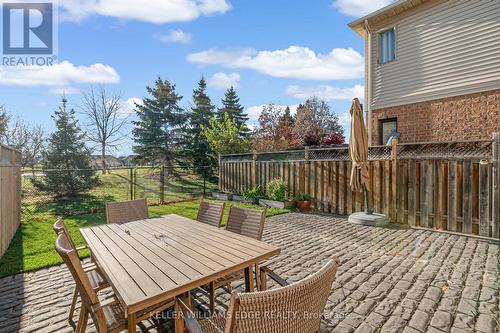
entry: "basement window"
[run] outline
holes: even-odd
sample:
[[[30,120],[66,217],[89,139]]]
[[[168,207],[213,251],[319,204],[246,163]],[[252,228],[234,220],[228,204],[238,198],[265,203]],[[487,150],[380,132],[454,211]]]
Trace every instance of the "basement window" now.
[[[389,139],[395,135],[397,135],[397,120],[396,118],[392,118],[390,119],[383,119],[379,120],[379,145],[385,145],[388,143]]]
[[[383,31],[378,34],[379,48],[379,63],[382,64],[395,60],[395,49],[396,45],[395,40],[395,27]]]

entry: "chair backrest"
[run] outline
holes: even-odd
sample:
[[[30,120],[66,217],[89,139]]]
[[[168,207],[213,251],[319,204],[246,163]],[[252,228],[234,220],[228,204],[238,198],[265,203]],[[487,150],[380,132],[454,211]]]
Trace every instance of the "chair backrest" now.
[[[225,333],[246,333],[255,332],[278,333],[311,333],[319,331],[321,319],[330,293],[332,284],[335,279],[337,269],[340,263],[337,258],[332,258],[325,266],[315,273],[300,281],[287,286],[262,292],[242,293],[233,292],[231,299]]]
[[[97,304],[99,300],[96,293],[92,287],[87,275],[84,271],[77,253],[70,243],[69,239],[64,232],[58,234],[55,244],[56,251],[57,251],[67,266],[72,275],[83,301],[89,305]]]
[[[147,202],[146,198],[141,199],[119,202],[106,202],[106,215],[108,224],[113,223],[122,223],[144,219],[149,218],[149,214],[148,209]]]
[[[262,239],[263,230],[265,221],[266,212],[265,210],[261,210],[244,208],[240,208],[235,206],[231,206],[230,209],[226,230],[237,233],[242,235],[260,240]]]
[[[53,230],[55,231],[56,235],[59,235],[60,233],[64,233],[66,236],[69,242],[70,246],[76,251],[76,246],[66,226],[62,217],[59,217],[53,225]]]
[[[222,219],[224,211],[225,203],[210,202],[202,200],[200,203],[199,209],[197,215],[197,221],[211,225],[217,227],[221,227]]]

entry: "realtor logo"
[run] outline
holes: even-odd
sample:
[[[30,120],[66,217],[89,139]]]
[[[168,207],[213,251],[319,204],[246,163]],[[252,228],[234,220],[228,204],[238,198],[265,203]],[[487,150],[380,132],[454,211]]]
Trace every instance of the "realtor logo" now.
[[[56,6],[51,2],[4,2],[2,6],[2,65],[12,66],[25,65],[29,66],[38,65],[52,65],[55,59],[55,32],[56,28],[55,15]]]

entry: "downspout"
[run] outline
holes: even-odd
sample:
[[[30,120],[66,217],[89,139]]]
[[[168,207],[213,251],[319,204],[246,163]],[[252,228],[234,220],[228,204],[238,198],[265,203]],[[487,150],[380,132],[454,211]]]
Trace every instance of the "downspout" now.
[[[365,103],[366,120],[368,135],[368,145],[371,146],[372,144],[372,114],[371,105],[372,95],[371,97],[372,89],[372,55],[372,39],[371,30],[367,19],[364,21],[365,35],[365,68],[366,66],[365,75]]]

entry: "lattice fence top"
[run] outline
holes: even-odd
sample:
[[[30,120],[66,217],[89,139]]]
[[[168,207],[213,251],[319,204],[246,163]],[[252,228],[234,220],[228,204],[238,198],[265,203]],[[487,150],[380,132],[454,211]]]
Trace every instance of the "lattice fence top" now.
[[[397,158],[401,160],[406,159],[481,159],[492,160],[492,140],[483,140],[481,141],[428,143],[402,144],[397,144]],[[349,160],[349,153],[346,145],[331,147],[317,147],[309,148],[309,161],[321,161],[330,160],[345,161]],[[258,153],[254,156],[257,162],[286,161],[302,161],[306,160],[306,149],[298,149],[296,150]],[[369,160],[390,160],[392,157],[392,146],[373,146],[369,148]],[[253,160],[253,153],[246,153],[240,154],[225,155],[221,156],[221,162],[249,162]]]
[[[399,144],[397,153],[398,159],[436,159],[440,158],[455,159],[483,159],[492,160],[492,141],[489,140],[485,141],[455,142],[432,143],[416,144]]]

